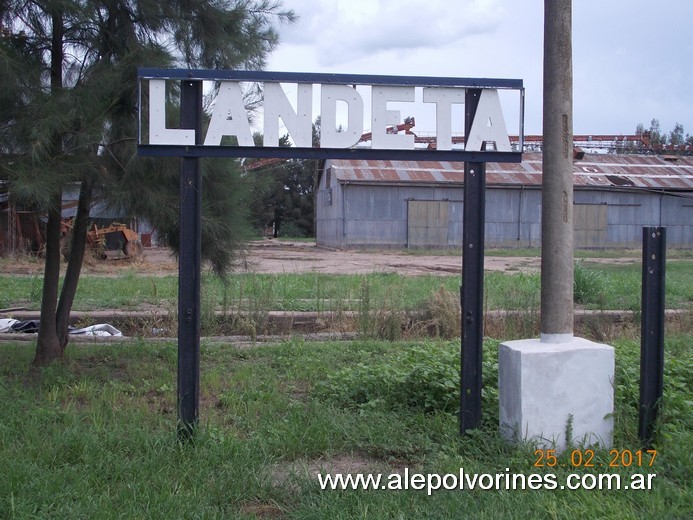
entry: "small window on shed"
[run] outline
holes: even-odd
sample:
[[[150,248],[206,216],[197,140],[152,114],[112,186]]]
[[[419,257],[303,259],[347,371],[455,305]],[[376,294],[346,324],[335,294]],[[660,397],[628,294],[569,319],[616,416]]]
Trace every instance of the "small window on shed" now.
[[[326,189],[330,189],[331,187],[331,168],[328,168],[325,173],[325,187]]]

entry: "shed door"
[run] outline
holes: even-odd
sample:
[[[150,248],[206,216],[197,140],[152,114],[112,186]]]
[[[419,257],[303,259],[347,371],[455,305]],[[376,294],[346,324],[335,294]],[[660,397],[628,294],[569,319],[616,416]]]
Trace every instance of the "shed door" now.
[[[436,248],[447,247],[448,243],[448,201],[422,201],[410,200],[408,203],[408,224],[407,247],[412,248],[423,248],[432,247]]]
[[[607,236],[607,205],[603,204],[576,204],[574,207],[574,247],[579,248],[605,248]]]

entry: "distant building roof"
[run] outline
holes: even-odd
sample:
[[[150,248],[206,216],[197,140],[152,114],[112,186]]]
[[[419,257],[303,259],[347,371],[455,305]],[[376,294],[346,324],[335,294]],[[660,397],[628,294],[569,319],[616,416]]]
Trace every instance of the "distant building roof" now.
[[[599,154],[586,154],[582,160],[574,162],[574,187],[610,187],[675,191],[693,191],[693,157],[684,156]],[[328,165],[332,171],[332,178],[342,183],[419,184],[464,184],[464,162],[426,161],[337,160],[329,160]],[[521,163],[486,163],[486,183],[490,186],[542,186],[542,153],[525,152]]]

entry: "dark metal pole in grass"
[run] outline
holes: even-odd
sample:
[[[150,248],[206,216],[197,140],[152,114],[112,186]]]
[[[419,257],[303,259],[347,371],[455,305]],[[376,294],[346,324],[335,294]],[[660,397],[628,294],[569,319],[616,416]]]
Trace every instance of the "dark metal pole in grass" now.
[[[200,158],[182,157],[180,179],[180,239],[178,309],[178,434],[180,439],[188,439],[192,437],[199,418],[199,396],[200,306],[201,221],[201,175]],[[202,144],[202,81],[181,81],[181,128],[195,130],[197,144]]]
[[[665,303],[666,227],[643,227],[642,283],[641,324],[640,389],[639,424],[639,439],[650,448],[654,438],[654,431],[663,392]]]
[[[462,327],[460,398],[460,434],[479,427],[481,420],[482,356],[483,334],[483,285],[485,210],[485,162],[465,162],[464,177],[463,240],[462,286],[461,291]],[[465,97],[465,135],[469,135],[481,94],[481,89],[467,89]]]

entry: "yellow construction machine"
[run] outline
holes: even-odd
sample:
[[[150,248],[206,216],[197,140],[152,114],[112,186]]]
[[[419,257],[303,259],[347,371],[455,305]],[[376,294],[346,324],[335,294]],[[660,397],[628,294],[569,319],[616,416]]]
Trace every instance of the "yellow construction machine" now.
[[[98,256],[104,259],[135,258],[140,257],[143,251],[143,246],[139,239],[139,234],[125,224],[115,222],[105,227],[99,227],[94,223],[87,232],[87,246]],[[72,231],[72,219],[63,220],[63,235],[68,236]],[[68,251],[64,246],[63,251],[63,257]],[[65,247],[68,241],[65,241]]]

